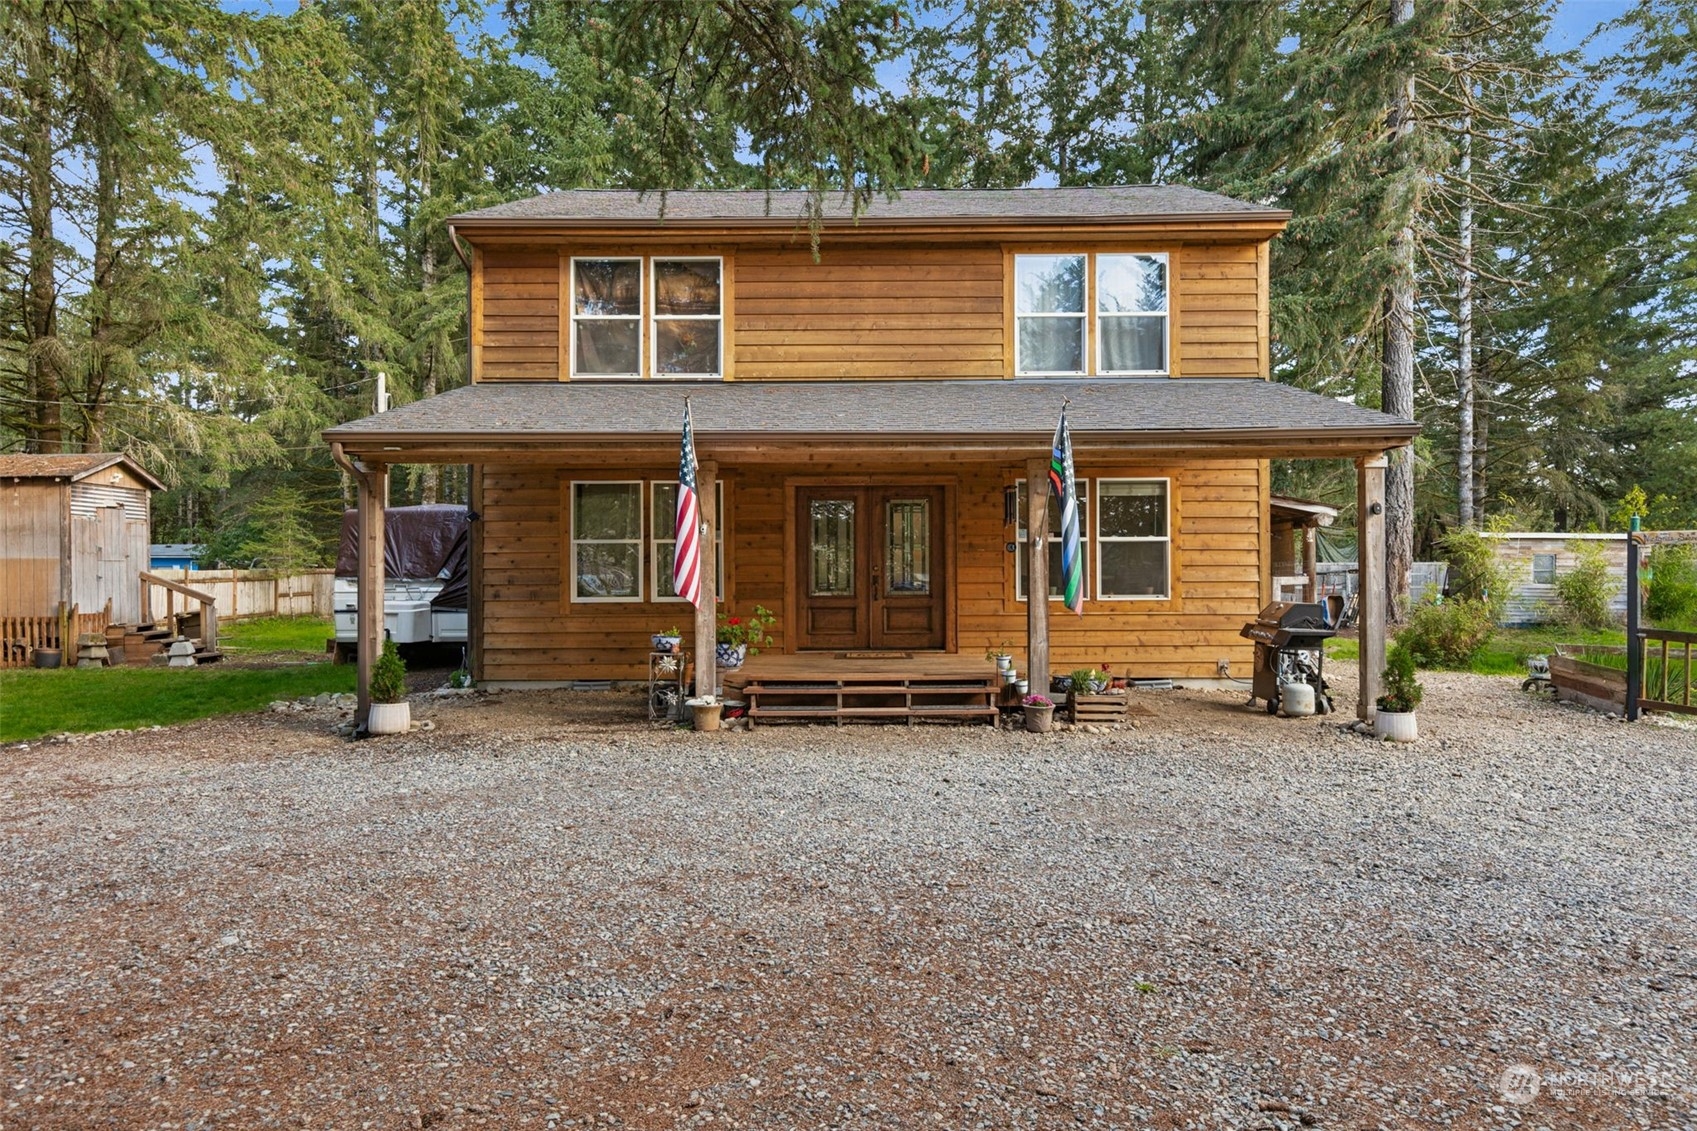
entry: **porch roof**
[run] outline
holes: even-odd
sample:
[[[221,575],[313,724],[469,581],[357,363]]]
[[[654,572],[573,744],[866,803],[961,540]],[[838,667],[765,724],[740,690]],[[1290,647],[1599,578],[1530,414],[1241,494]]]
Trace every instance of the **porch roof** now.
[[[1069,420],[1077,450],[1213,452],[1259,458],[1370,455],[1407,444],[1419,428],[1411,421],[1278,383],[1246,378],[1137,378],[808,382],[658,381],[487,382],[471,385],[325,430],[324,439],[369,462],[493,462],[607,448],[675,452],[686,395],[690,400],[697,442],[704,458],[732,452],[771,458],[779,450],[911,449],[920,453],[979,453],[983,458],[1046,451],[1063,401],[1070,401]]]

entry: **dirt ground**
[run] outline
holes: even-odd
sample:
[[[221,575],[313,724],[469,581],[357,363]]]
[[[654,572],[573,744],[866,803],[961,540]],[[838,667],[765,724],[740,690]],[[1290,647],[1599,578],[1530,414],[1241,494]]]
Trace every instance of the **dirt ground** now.
[[[146,732],[0,748],[0,1128],[567,1127],[1679,1128],[1697,1126],[1697,729],[1619,722],[1522,695],[1510,679],[1430,676],[1420,744],[1398,749],[1347,732],[1343,718],[1270,719],[1227,692],[1146,693],[1154,715],[1116,733],[1037,736],[972,727],[763,728],[752,734],[693,735],[640,722],[641,699],[619,694],[521,693],[414,700],[433,731],[351,744],[335,736],[338,708],[257,714]]]

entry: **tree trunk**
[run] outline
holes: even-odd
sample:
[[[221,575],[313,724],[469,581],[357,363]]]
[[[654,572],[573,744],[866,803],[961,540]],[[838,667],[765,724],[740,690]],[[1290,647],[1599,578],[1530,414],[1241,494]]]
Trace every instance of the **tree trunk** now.
[[[119,181],[117,147],[122,139],[105,135],[96,142],[95,219],[91,283],[87,298],[89,339],[81,397],[83,451],[102,451],[113,343],[112,294],[116,264],[116,239],[119,204]],[[109,50],[101,50],[101,62],[111,63]],[[115,132],[102,129],[103,135]]]
[[[1415,204],[1410,152],[1414,125],[1414,82],[1412,73],[1398,83],[1387,116],[1387,126],[1393,139],[1392,174],[1398,182],[1395,192],[1400,219],[1392,241],[1393,274],[1388,283],[1383,302],[1381,369],[1383,411],[1401,418],[1413,419],[1414,253],[1413,215]],[[1414,495],[1412,451],[1406,447],[1392,451],[1386,477],[1385,519],[1387,609],[1391,617],[1399,620],[1407,602],[1414,537]],[[1413,16],[1413,0],[1390,0],[1390,23],[1394,27],[1407,23]]]
[[[29,110],[27,122],[21,123],[29,262],[26,286],[25,311],[28,358],[26,363],[27,419],[26,449],[35,452],[55,452],[61,449],[62,431],[60,400],[63,388],[63,348],[57,337],[57,245],[53,229],[55,156],[52,65],[49,54],[53,49],[46,17],[41,15],[39,25],[25,33],[23,91]]]
[[[1458,391],[1458,455],[1457,459],[1458,519],[1462,527],[1471,527],[1475,521],[1473,453],[1475,402],[1473,355],[1473,241],[1474,214],[1471,192],[1471,134],[1472,116],[1470,112],[1463,118],[1460,144],[1460,176],[1462,196],[1459,221],[1459,264],[1457,329],[1458,337],[1457,375]]]

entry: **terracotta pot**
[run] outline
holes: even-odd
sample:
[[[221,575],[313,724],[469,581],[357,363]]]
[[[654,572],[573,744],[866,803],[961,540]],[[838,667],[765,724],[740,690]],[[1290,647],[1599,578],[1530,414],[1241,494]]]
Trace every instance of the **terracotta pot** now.
[[[367,726],[368,733],[375,735],[400,734],[407,733],[410,729],[410,703],[404,700],[398,703],[371,703]]]
[[[1051,706],[1028,706],[1024,707],[1025,717],[1025,729],[1032,733],[1046,733],[1051,732],[1055,707]]]
[[[721,721],[724,704],[720,701],[711,701],[689,700],[689,704],[693,714],[693,729],[700,732],[715,732],[720,730]]]
[[[1415,712],[1391,712],[1380,709],[1375,712],[1375,733],[1379,738],[1395,742],[1408,743],[1418,741],[1417,719]]]

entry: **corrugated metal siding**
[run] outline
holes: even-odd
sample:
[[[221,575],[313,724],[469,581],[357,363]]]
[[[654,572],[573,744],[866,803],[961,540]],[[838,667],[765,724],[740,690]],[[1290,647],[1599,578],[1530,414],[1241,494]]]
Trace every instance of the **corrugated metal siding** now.
[[[145,491],[137,489],[82,483],[71,484],[71,510],[73,517],[86,518],[95,518],[97,510],[102,507],[124,507],[128,519],[144,519],[147,514],[147,496]]]

